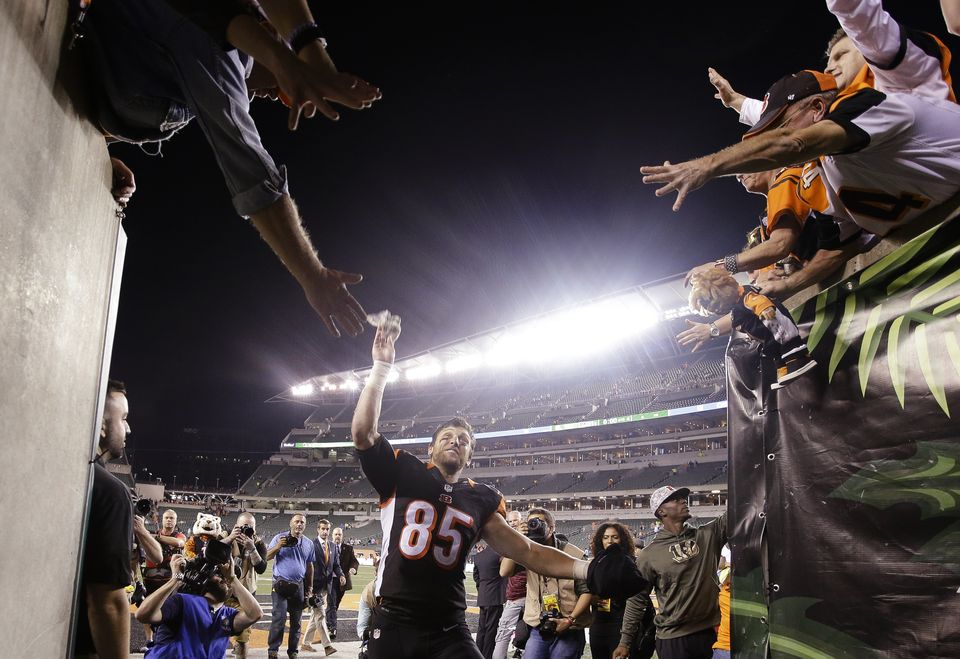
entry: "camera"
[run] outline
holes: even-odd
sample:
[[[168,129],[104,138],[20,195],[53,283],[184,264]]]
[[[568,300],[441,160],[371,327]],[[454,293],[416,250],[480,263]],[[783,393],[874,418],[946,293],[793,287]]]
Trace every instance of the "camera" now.
[[[548,526],[546,521],[538,517],[532,517],[527,520],[527,536],[532,540],[540,544],[547,545]]]
[[[281,541],[282,547],[296,547],[299,543],[299,538],[292,535],[288,535]]]
[[[202,555],[187,561],[184,568],[182,592],[197,595],[201,595],[208,580],[216,573],[220,566],[231,559],[231,545],[215,540],[210,540],[204,549]]]
[[[255,534],[253,527],[249,525],[242,525],[240,528],[240,532],[244,535],[249,538],[254,538]]]
[[[306,600],[308,606],[312,608],[316,608],[320,606],[321,602],[321,598],[314,594]]]
[[[153,501],[145,498],[139,498],[135,504],[135,508],[137,515],[144,517],[148,517],[155,509]]]
[[[562,617],[559,611],[555,610],[547,610],[540,613],[540,622],[537,628],[542,638],[547,639],[554,637],[557,631],[557,622]]]
[[[142,581],[136,581],[133,591],[130,598],[130,602],[138,608],[147,596],[145,585]]]

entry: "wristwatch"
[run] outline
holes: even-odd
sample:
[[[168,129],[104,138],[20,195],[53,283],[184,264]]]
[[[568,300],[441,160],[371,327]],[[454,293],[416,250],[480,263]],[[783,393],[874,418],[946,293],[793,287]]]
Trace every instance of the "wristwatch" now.
[[[709,325],[709,332],[711,337],[716,337],[720,336],[720,330],[713,321]]]

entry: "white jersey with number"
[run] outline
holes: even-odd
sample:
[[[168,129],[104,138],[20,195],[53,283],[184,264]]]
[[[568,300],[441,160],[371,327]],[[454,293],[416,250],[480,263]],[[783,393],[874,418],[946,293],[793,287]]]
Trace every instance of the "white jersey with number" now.
[[[936,36],[898,24],[883,8],[880,0],[827,0],[828,9],[835,15],[844,31],[869,64],[855,77],[854,84],[864,83],[884,92],[897,92],[908,93],[934,100],[956,101],[949,69],[952,53]],[[761,100],[746,97],[740,109],[740,122],[752,126],[758,121],[764,106]]]
[[[835,122],[847,131],[854,143],[843,153],[821,157],[819,164],[808,164],[804,171],[799,192],[801,198],[817,210],[835,216],[842,228],[841,238],[849,237],[860,228],[881,236],[907,223],[928,209],[946,201],[960,191],[960,105],[945,101],[931,101],[911,94],[883,93],[862,85],[859,90],[850,90],[835,101],[824,119]]]

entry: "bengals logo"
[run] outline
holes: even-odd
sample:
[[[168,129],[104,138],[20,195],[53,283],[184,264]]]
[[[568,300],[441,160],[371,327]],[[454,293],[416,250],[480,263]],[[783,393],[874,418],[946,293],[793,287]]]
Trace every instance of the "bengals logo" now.
[[[695,540],[689,539],[677,543],[670,546],[669,550],[675,563],[683,563],[699,555],[699,547]]]

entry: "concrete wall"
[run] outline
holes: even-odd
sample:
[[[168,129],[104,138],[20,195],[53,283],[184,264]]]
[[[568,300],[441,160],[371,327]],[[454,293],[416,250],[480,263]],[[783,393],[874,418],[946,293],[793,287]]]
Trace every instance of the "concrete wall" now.
[[[11,534],[17,521],[17,540],[5,543],[0,574],[0,634],[3,656],[61,657],[67,654],[76,563],[98,410],[101,370],[110,359],[103,348],[112,342],[111,298],[117,255],[122,252],[122,236],[109,192],[110,166],[102,136],[81,118],[58,79],[67,2],[48,0],[0,0],[0,205],[0,435],[5,454],[0,471],[0,528]],[[37,520],[37,535],[23,535],[23,522]]]

